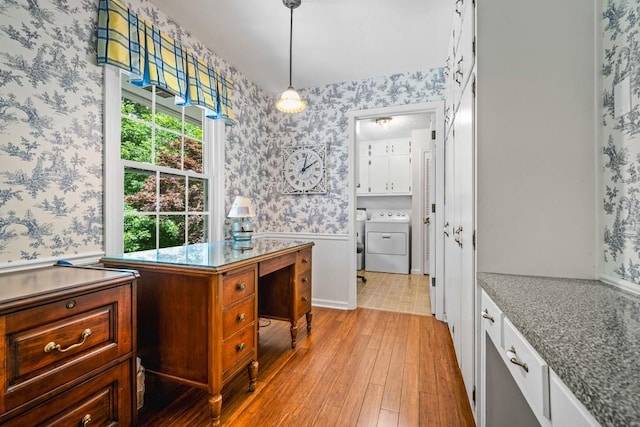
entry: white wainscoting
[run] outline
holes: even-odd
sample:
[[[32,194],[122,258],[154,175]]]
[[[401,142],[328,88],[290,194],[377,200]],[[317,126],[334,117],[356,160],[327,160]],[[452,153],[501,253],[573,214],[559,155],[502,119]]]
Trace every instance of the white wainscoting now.
[[[351,302],[349,293],[351,284],[356,280],[354,267],[356,254],[347,234],[336,235],[305,233],[281,233],[269,232],[267,233],[257,233],[255,237],[260,237],[281,239],[314,241],[312,265],[312,304],[316,306],[340,309],[354,309],[356,305],[355,294]]]

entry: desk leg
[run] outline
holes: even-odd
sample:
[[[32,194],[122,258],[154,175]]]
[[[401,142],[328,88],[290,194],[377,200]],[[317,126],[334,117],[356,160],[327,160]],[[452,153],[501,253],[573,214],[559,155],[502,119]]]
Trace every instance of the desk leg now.
[[[251,392],[255,391],[256,379],[257,381],[258,367],[259,365],[257,361],[253,360],[248,366],[249,384],[249,391]]]
[[[307,332],[308,333],[312,332],[311,331],[311,327],[312,319],[313,316],[311,311],[310,311],[306,313]]]
[[[220,420],[222,401],[222,397],[221,393],[217,393],[209,396],[209,403],[212,419],[211,426],[220,426]]]
[[[292,349],[295,349],[296,345],[296,340],[298,329],[297,325],[297,321],[293,321],[295,322],[292,322],[290,327],[291,341],[291,345]]]

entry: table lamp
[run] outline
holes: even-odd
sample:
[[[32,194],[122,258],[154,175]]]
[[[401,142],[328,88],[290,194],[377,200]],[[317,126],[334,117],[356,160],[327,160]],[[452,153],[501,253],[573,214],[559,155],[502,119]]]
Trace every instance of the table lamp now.
[[[246,197],[240,196],[236,196],[236,197],[229,212],[227,217],[233,219],[232,228],[232,236],[234,241],[250,241],[252,237],[253,229],[251,218],[256,216],[250,200]]]

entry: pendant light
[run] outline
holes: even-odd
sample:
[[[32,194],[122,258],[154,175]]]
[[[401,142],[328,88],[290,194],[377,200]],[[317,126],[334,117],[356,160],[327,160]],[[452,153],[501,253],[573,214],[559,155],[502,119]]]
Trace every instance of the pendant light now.
[[[282,94],[280,98],[275,105],[278,110],[287,113],[298,113],[303,111],[306,107],[306,103],[301,99],[299,93],[292,87],[292,39],[293,17],[293,9],[297,8],[301,3],[301,0],[283,0],[284,6],[290,9],[290,40],[289,63],[289,86]]]

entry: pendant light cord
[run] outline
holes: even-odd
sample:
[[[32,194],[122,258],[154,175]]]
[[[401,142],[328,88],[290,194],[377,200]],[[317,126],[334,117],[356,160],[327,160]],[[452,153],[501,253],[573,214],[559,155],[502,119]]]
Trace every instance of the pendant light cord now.
[[[293,7],[291,7],[290,10],[290,51],[289,72],[289,87],[292,87],[292,39],[293,19]]]

